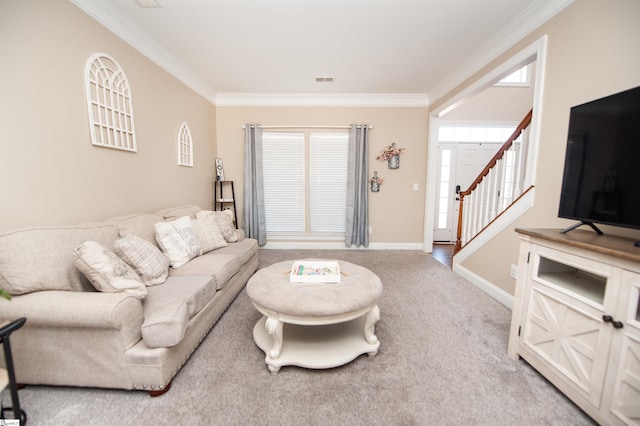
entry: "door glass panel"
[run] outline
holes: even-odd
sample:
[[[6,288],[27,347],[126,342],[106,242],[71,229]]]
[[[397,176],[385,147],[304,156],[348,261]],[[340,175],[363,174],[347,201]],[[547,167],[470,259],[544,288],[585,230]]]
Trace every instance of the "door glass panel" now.
[[[451,154],[451,150],[447,149],[443,149],[441,152],[440,188],[439,194],[438,215],[437,228],[442,229],[446,229],[448,226],[448,214],[450,190],[450,176]]]

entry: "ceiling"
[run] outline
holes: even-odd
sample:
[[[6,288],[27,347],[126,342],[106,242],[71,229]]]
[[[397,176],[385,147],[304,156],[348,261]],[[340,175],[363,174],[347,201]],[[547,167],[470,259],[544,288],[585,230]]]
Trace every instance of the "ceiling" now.
[[[406,101],[427,104],[443,94],[455,84],[499,54],[524,35],[566,6],[570,0],[145,0],[160,7],[144,8],[139,5],[143,0],[70,0],[75,4],[199,93],[215,102],[237,98],[266,95],[355,96],[382,96],[402,98]],[[317,82],[316,77],[333,77],[333,82]]]

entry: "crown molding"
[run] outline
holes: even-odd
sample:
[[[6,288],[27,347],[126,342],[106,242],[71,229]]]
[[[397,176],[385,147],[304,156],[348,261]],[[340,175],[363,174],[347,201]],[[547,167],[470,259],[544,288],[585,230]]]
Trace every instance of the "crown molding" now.
[[[445,80],[429,93],[430,99],[437,100],[444,96],[496,58],[561,11],[571,4],[575,0],[537,0],[532,2],[530,6],[512,21],[482,47],[461,66],[457,69]]]
[[[76,6],[105,27],[177,79],[183,83],[210,102],[214,103],[215,92],[189,69],[181,63],[152,38],[111,6],[99,0],[69,0]]]
[[[316,93],[218,93],[215,98],[215,106],[331,106],[354,107],[429,107],[429,97],[425,94],[366,94]]]

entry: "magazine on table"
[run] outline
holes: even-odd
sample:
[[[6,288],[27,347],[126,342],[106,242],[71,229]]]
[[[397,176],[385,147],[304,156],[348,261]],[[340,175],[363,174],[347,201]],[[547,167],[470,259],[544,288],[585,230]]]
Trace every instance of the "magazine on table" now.
[[[341,275],[338,261],[295,261],[292,266],[290,276],[290,282],[315,282],[336,283],[340,282]]]

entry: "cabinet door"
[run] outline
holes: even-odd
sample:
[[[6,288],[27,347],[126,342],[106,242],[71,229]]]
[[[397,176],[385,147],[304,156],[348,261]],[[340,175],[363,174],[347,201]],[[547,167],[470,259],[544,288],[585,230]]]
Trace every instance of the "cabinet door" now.
[[[612,346],[612,367],[618,365],[613,384],[613,394],[611,404],[611,419],[612,423],[631,425],[640,425],[640,275],[631,272],[625,271],[623,275],[623,285],[624,293],[621,294],[619,316],[616,320],[623,322],[624,327],[615,331],[621,340],[621,344]]]
[[[524,357],[536,368],[541,367],[550,371],[559,378],[554,383],[561,388],[568,387],[596,408],[600,408],[613,328],[604,323],[602,316],[612,303],[615,308],[614,286],[607,285],[614,272],[609,266],[576,256],[543,247],[535,247],[532,251],[532,263],[529,290],[525,296],[527,300],[522,339],[523,350],[531,354],[534,358]]]

